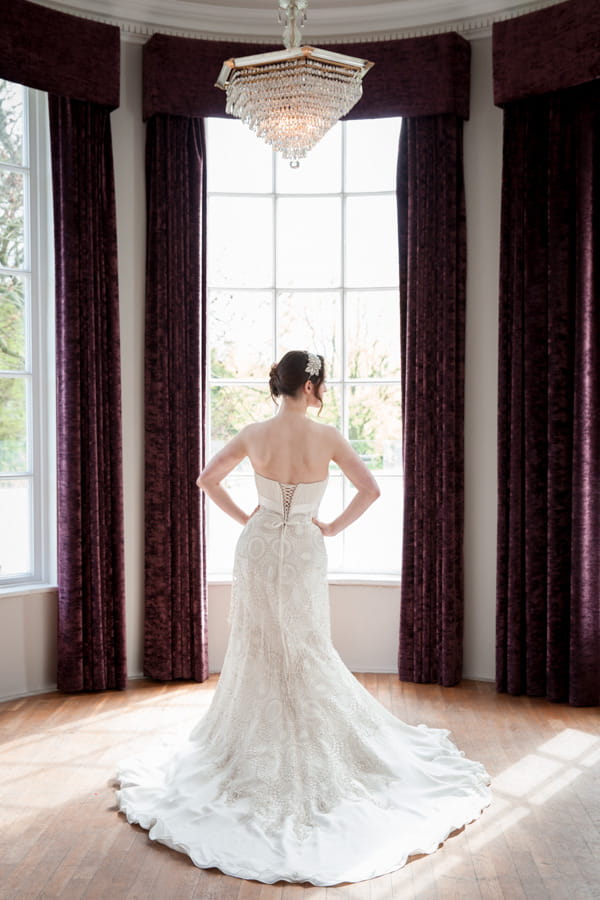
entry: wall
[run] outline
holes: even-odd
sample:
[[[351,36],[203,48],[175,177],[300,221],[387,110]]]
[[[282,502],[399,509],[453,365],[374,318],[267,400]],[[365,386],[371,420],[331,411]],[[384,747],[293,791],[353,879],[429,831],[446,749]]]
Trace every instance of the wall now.
[[[487,679],[494,678],[495,543],[496,527],[496,390],[498,243],[500,199],[502,117],[493,106],[491,74],[491,38],[473,41],[471,118],[465,129],[465,173],[468,231],[466,433],[465,630],[464,677]],[[123,43],[121,107],[112,116],[118,218],[122,353],[128,668],[131,676],[142,673],[143,578],[143,372],[145,199],[144,186],[144,127],[141,121],[141,45]],[[53,688],[55,681],[56,592],[0,596],[0,698]],[[347,665],[357,671],[396,671],[399,587],[363,585],[332,585],[331,594],[333,640]],[[227,635],[228,588],[222,585],[209,586],[209,658],[212,671],[220,669]]]
[[[471,117],[465,126],[464,143],[468,254],[465,383],[465,601],[464,674],[468,677],[494,680],[495,674],[495,610],[497,479],[497,391],[499,240],[501,197],[502,111],[493,105],[491,38],[472,41],[472,60]]]

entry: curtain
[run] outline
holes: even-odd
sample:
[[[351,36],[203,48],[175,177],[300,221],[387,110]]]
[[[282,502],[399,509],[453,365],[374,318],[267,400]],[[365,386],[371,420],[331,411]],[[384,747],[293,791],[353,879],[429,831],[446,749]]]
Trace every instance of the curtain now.
[[[464,194],[462,174],[462,120],[454,115],[410,117],[403,120],[399,156],[398,187],[404,476],[405,484],[399,658],[399,676],[404,680],[452,685],[461,679],[463,626],[464,374],[466,249]]]
[[[54,207],[56,270],[57,471],[58,539],[58,688],[66,691],[95,690],[126,687],[119,330],[116,227],[110,121],[110,111],[119,105],[120,29],[66,14],[23,0],[13,0],[0,11],[0,76],[49,93]]]
[[[600,254],[600,83],[514,103],[505,113],[499,380],[499,498],[497,636],[497,689],[579,704],[600,704],[600,408],[600,300],[597,277]]]
[[[92,103],[53,96],[49,97],[54,197],[56,278],[57,462],[58,521],[58,688],[66,691],[124,688],[127,682],[125,642],[119,333],[116,230],[109,110]]]
[[[184,679],[205,680],[208,676],[206,617],[205,539],[203,498],[194,483],[204,462],[204,432],[206,401],[204,232],[205,204],[204,126],[200,118],[158,114],[151,117],[147,127],[146,164],[148,228],[147,235],[145,374],[145,599],[145,635],[144,674],[160,680]]]
[[[598,278],[600,248],[600,82],[591,78],[600,72],[600,11],[597,4],[579,0],[494,27],[495,98],[504,108],[504,137],[501,247],[499,383],[497,630],[497,690],[583,705],[600,704],[600,370],[600,300]]]
[[[401,677],[453,684],[460,677],[462,608],[462,518],[458,508],[462,502],[462,414],[464,318],[464,213],[462,194],[462,120],[468,116],[470,49],[468,42],[454,33],[402,40],[332,45],[331,49],[372,60],[376,64],[366,80],[364,96],[348,117],[408,116],[406,149],[411,155],[398,208],[401,216],[412,210],[405,254],[411,254],[411,266],[403,301],[412,329],[404,336],[404,353],[414,356],[419,338],[412,327],[414,314],[431,337],[430,315],[439,315],[438,358],[427,362],[429,379],[437,363],[443,363],[446,381],[434,383],[432,393],[423,390],[420,382],[425,350],[421,342],[412,369],[406,371],[405,393],[417,419],[405,433],[409,464],[415,487],[404,529],[411,546],[405,550],[403,607],[400,658]],[[224,115],[224,95],[212,87],[224,59],[232,55],[232,44],[155,34],[144,48],[144,117],[151,122],[161,116],[187,118]],[[161,659],[167,660],[179,638],[172,637],[178,602],[170,599],[187,581],[186,567],[197,565],[191,545],[181,550],[177,536],[170,547],[162,515],[166,509],[171,516],[172,502],[162,503],[172,488],[157,488],[154,479],[167,479],[172,470],[180,481],[180,469],[156,466],[155,431],[147,431],[147,492],[157,491],[156,500],[147,499],[146,526],[147,541],[155,540],[147,557],[147,645],[162,646]],[[155,186],[170,198],[173,228],[165,226],[159,207],[149,209],[149,234],[156,230],[174,255],[170,279],[187,283],[187,269],[175,269],[177,221],[186,232],[177,241],[191,240],[190,219],[180,216],[176,191],[168,187],[168,155],[179,151],[168,149],[165,139],[163,168]],[[165,373],[164,389],[147,392],[148,421],[155,417],[163,441],[166,422],[171,422],[173,394]],[[192,307],[181,313],[174,299],[169,300],[169,327],[184,332],[190,325]],[[149,237],[149,259],[161,260],[160,270],[148,286],[148,304],[167,270],[167,260]],[[435,535],[424,535],[422,525],[424,503],[430,511],[438,491],[439,526]],[[147,321],[147,347],[153,348],[155,330],[166,329],[164,303],[159,316]],[[445,429],[438,436],[429,424],[424,442],[421,429],[444,411]],[[270,49],[254,44],[235,44],[237,57]],[[422,486],[419,481],[443,461],[442,478]],[[146,361],[151,373],[155,365],[156,349],[150,349]],[[427,573],[422,577],[418,554],[427,556]],[[436,654],[443,631],[443,655],[438,669]],[[451,334],[452,346],[445,354],[440,343]],[[426,601],[422,593],[433,585],[437,592]],[[192,628],[186,605],[182,627]],[[202,410],[196,410],[198,427],[203,423]],[[169,672],[167,663],[155,671]],[[175,156],[179,168],[187,163]],[[173,460],[173,450],[164,451]]]

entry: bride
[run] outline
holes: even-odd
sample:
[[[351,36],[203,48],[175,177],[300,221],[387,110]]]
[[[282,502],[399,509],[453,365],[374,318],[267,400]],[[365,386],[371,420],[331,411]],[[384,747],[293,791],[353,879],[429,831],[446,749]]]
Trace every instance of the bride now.
[[[225,874],[270,883],[280,880],[326,885],[364,880],[401,868],[410,855],[433,852],[451,832],[476,818],[490,801],[489,777],[480,763],[466,759],[449,738],[449,731],[405,724],[380,705],[348,671],[331,643],[324,537],[335,535],[355,521],[380,495],[376,481],[340,432],[307,416],[308,408],[320,408],[326,387],[323,357],[303,351],[290,351],[270,370],[270,394],[281,402],[274,418],[247,426],[208,463],[197,482],[213,502],[244,527],[236,547],[231,606],[231,632],[224,664],[211,706],[184,744],[167,755],[121,763],[119,805],[129,820],[149,830],[149,837],[184,853],[199,867],[219,867]],[[333,522],[320,522],[317,513],[333,460],[357,489],[352,500]],[[223,479],[247,456],[254,470],[259,504],[251,515],[240,509],[223,486]]]

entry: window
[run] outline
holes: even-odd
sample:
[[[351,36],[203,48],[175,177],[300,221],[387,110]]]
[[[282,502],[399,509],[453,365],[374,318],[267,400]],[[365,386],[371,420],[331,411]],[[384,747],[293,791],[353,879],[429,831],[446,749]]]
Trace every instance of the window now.
[[[295,170],[237,120],[212,119],[207,122],[208,223],[208,320],[210,404],[209,421],[210,454],[214,453],[248,422],[263,420],[274,413],[267,385],[269,367],[289,349],[307,349],[325,356],[328,388],[321,420],[335,425],[348,438],[376,477],[383,495],[360,520],[327,544],[331,575],[397,576],[400,570],[403,483],[401,463],[400,344],[395,180],[400,119],[385,119],[339,123]],[[209,571],[213,576],[230,571],[239,528],[211,503],[209,507]],[[334,518],[349,501],[354,489],[334,464],[321,510],[323,520]],[[228,478],[228,487],[242,508],[253,509],[257,493],[247,459]]]
[[[45,95],[0,79],[0,588],[53,580],[54,532],[53,474],[54,470],[53,419],[54,378],[52,369],[53,301],[50,256],[52,250],[47,102]]]

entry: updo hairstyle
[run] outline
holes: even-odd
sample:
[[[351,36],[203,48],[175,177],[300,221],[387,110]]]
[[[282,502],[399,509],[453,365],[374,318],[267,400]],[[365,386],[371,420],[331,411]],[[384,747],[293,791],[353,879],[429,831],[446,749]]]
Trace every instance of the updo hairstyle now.
[[[321,385],[325,379],[325,369],[324,358],[319,354],[315,354],[321,363],[320,372],[316,375],[310,375],[306,370],[308,362],[308,353],[304,351],[289,351],[276,363],[272,365],[269,375],[269,386],[272,399],[276,403],[276,398],[283,395],[288,396],[295,396],[305,383],[309,380],[314,384],[317,397]]]

